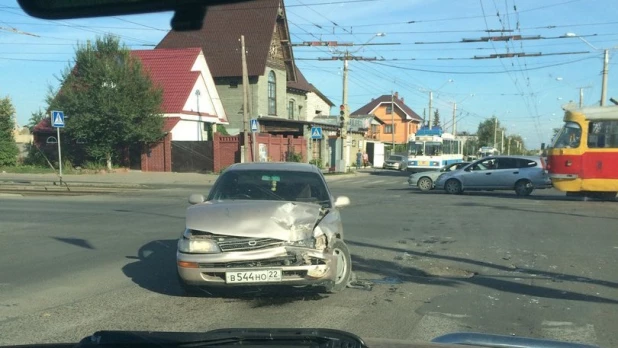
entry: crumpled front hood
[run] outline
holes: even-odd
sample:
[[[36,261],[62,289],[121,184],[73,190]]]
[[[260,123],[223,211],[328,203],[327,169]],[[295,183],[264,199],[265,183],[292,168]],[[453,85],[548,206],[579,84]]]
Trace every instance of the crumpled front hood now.
[[[300,202],[260,201],[235,200],[233,201],[212,201],[192,206],[187,209],[186,222],[186,227],[190,229],[213,233],[214,234],[244,237],[273,238],[288,241],[295,241],[307,239],[313,236],[313,229],[320,216],[321,205]]]

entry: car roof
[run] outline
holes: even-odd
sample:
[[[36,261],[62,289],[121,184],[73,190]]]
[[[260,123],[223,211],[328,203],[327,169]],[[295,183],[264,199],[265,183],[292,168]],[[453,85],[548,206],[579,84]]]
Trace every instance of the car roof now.
[[[306,163],[290,162],[254,162],[252,163],[237,163],[232,165],[228,167],[225,171],[238,171],[261,170],[291,171],[298,172],[303,172],[320,173],[320,170],[314,165]]]
[[[479,159],[476,161],[480,161],[490,159],[507,158],[511,158],[524,159],[534,161],[540,161],[542,157],[538,156],[517,155],[496,155],[492,156],[487,156]]]

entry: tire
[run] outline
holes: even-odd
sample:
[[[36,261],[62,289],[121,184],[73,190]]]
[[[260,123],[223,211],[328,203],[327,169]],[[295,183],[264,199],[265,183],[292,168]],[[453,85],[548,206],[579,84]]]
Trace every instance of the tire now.
[[[343,291],[347,287],[351,277],[352,271],[352,267],[351,256],[348,248],[346,244],[341,240],[337,239],[333,244],[331,248],[333,252],[337,257],[337,277],[335,281],[328,284],[325,287],[326,292],[331,293],[335,293]]]
[[[444,188],[447,193],[452,194],[460,194],[463,192],[461,183],[458,180],[454,179],[449,179],[445,184]]]
[[[433,181],[428,177],[422,177],[418,180],[417,185],[417,186],[421,191],[425,192],[430,191],[433,187]]]
[[[528,196],[534,191],[534,188],[532,184],[529,180],[525,179],[516,182],[514,189],[517,196],[523,197]]]

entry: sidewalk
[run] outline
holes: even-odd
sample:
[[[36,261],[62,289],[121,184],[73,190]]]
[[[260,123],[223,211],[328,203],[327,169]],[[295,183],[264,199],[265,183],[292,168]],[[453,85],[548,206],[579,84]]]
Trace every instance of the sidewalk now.
[[[136,171],[132,172],[98,174],[80,174],[62,175],[63,186],[73,187],[112,188],[142,189],[157,188],[164,186],[203,185],[212,185],[219,176],[215,174],[183,173],[157,172],[143,172]],[[33,187],[50,188],[55,188],[60,189],[60,181],[58,176],[54,174],[30,174],[8,173],[0,173],[0,190],[3,189],[29,186]],[[356,173],[336,174],[325,174],[326,181],[334,181],[341,178],[347,178],[364,174],[361,172]]]

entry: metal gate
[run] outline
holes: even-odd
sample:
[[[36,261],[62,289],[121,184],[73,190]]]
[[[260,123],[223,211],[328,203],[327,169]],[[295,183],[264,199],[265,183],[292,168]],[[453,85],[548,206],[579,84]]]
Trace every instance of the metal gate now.
[[[213,141],[171,141],[171,162],[173,172],[213,172],[214,170]]]

